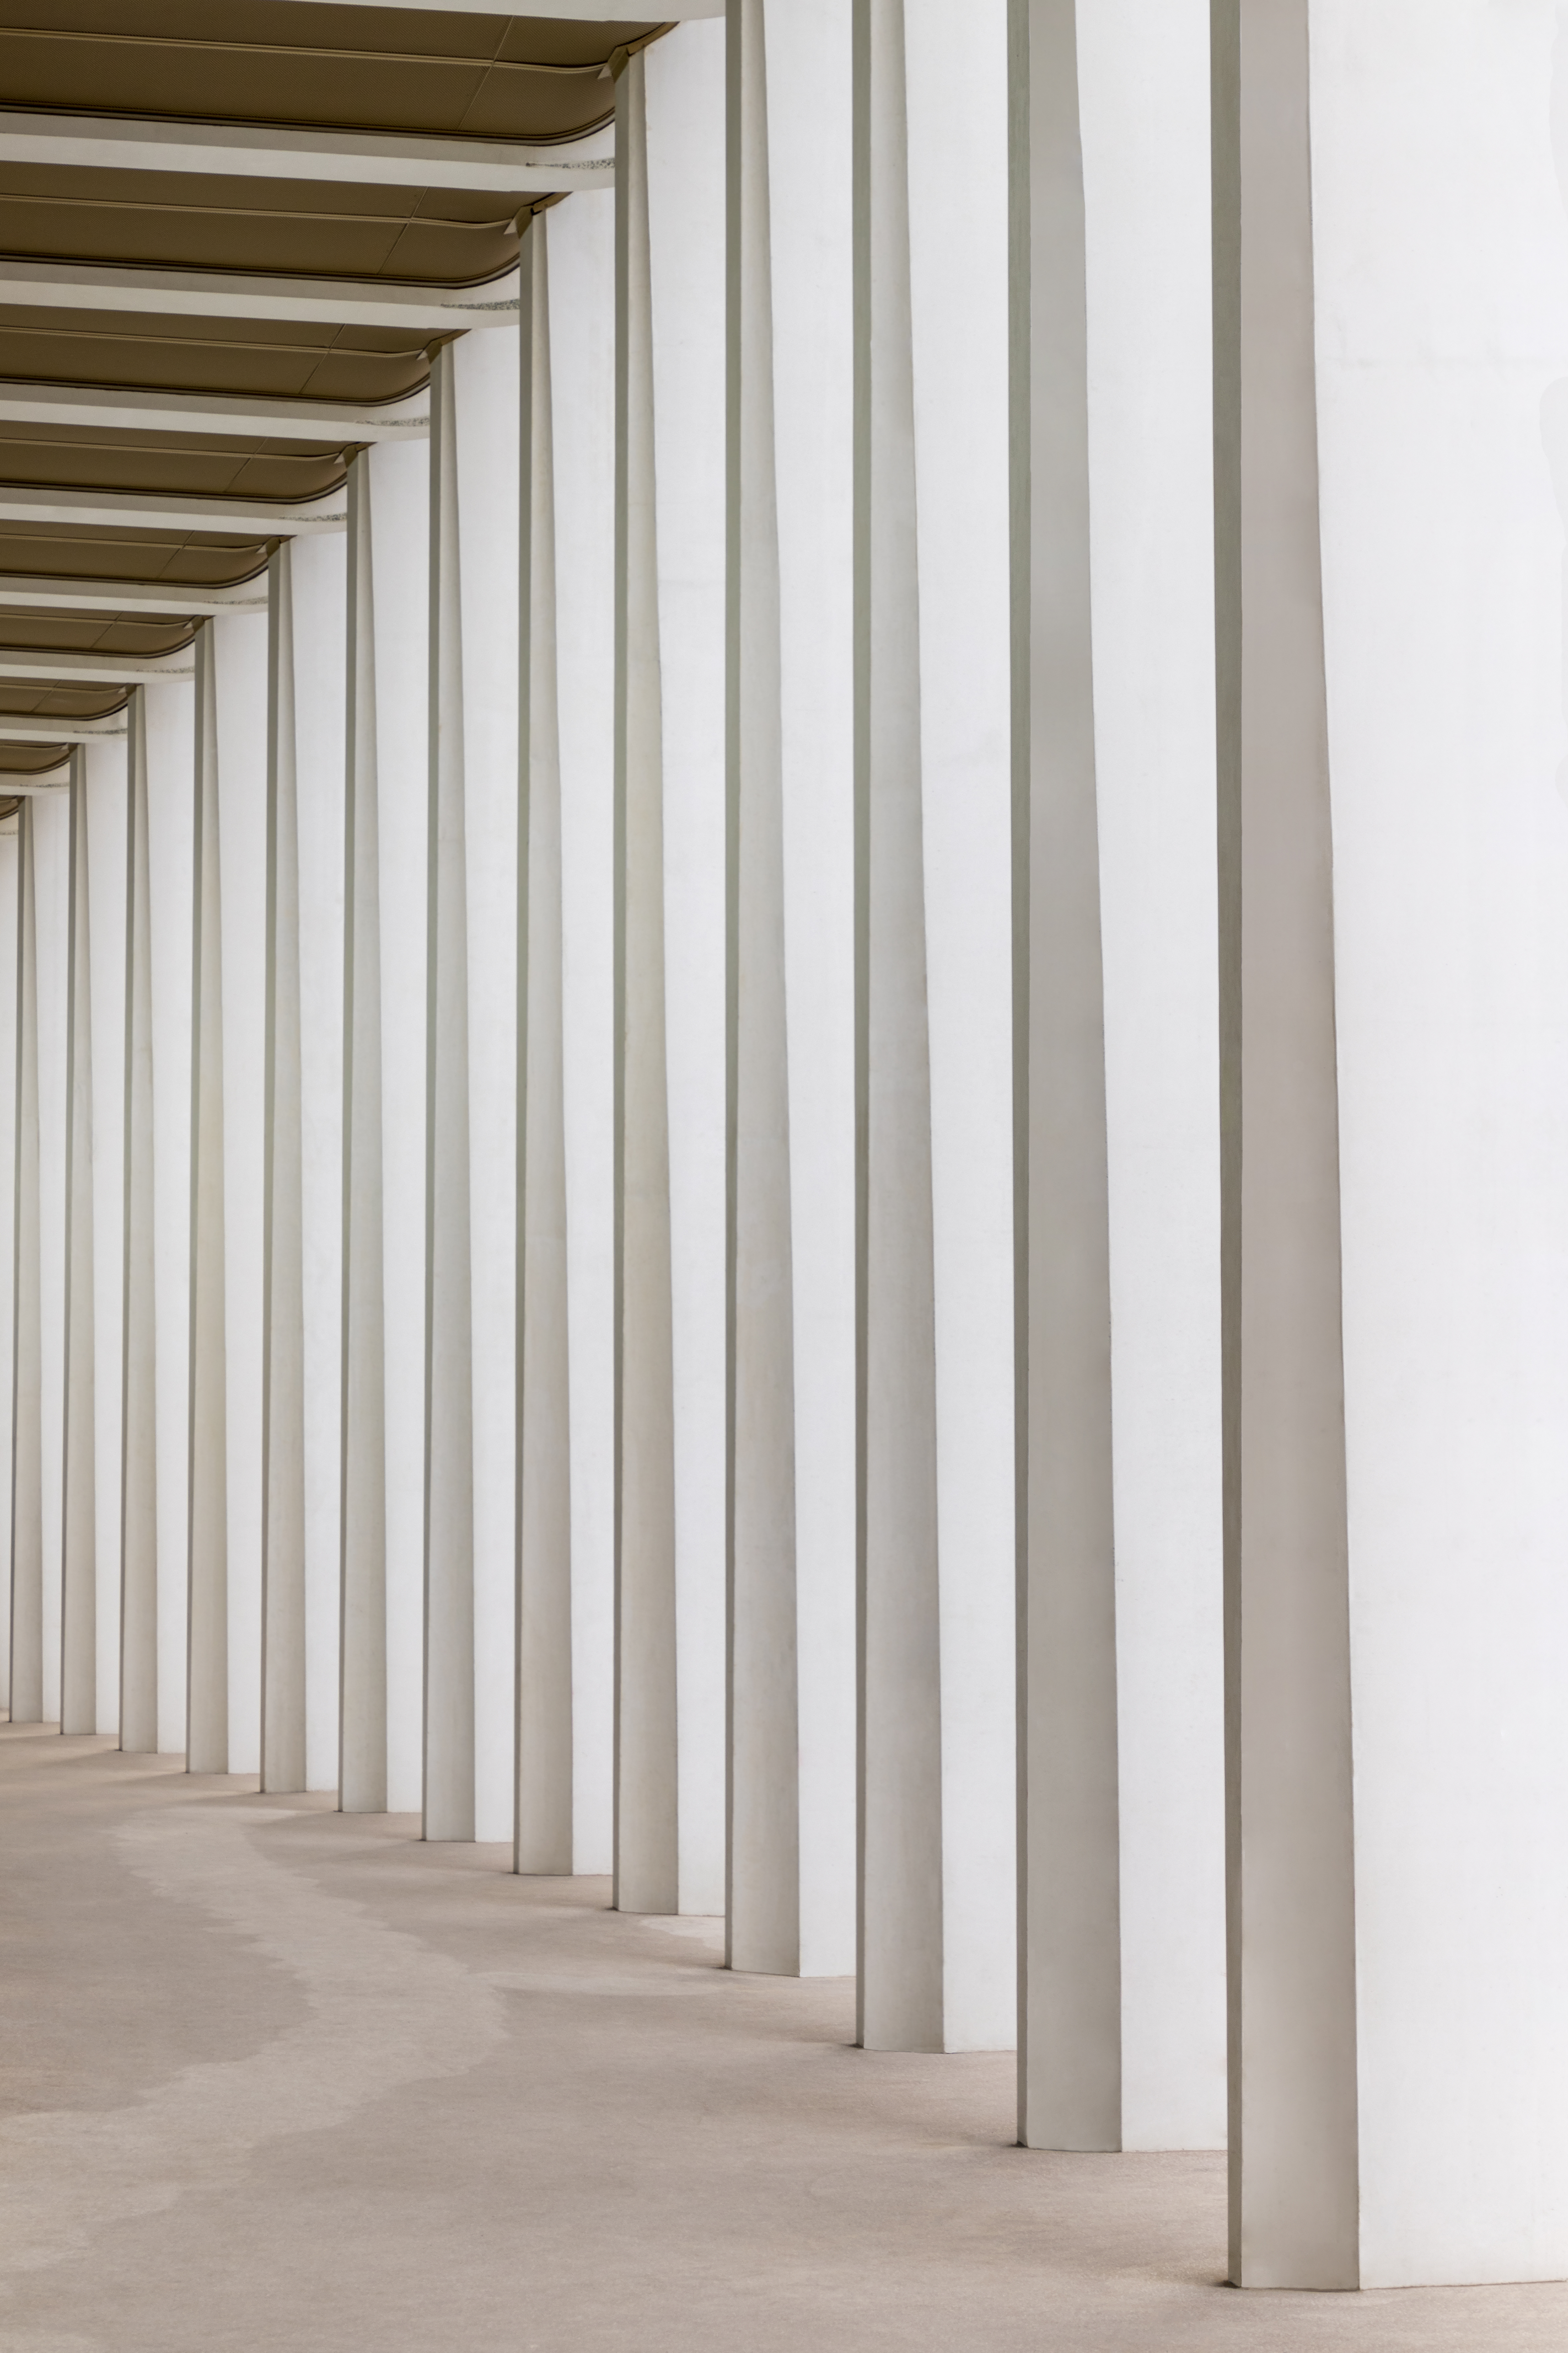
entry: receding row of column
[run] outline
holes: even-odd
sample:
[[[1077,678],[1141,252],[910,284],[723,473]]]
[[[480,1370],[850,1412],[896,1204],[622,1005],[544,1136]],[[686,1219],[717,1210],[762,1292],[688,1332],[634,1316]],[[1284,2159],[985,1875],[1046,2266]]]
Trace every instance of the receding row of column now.
[[[1100,940],[1081,223],[1035,289],[1046,531],[1033,656],[1079,697],[1039,696],[1033,790],[1011,649],[1019,606],[1008,419],[1023,375],[1008,248],[1028,231],[1007,146],[1007,20],[996,11],[955,74],[932,7],[872,7],[858,55],[836,12],[747,5],[622,61],[616,189],[538,214],[524,237],[521,332],[491,326],[437,353],[427,444],[376,445],[352,463],[348,531],[281,546],[258,607],[202,625],[194,678],[132,695],[124,753],[80,754],[68,796],[26,801],[18,839],[14,1706],[185,1754],[196,1772],[258,1771],[268,1790],[335,1789],[348,1810],[420,1811],[427,1838],[512,1838],[519,1870],[612,1870],[625,1909],[727,1911],[733,1967],[860,1976],[862,2039],[890,2049],[1000,2048],[1016,2021],[1014,1394],[1044,1421],[1026,1444],[1031,1724],[1026,1802],[1028,2137],[1099,2147],[1159,2136],[1122,2107],[1115,1641],[1106,1021]],[[42,1179],[37,836],[69,810],[62,843],[65,1070],[60,1562],[45,1509],[49,1186]],[[1051,174],[1078,173],[1070,76],[1045,51],[1037,144]],[[1034,1185],[1025,1347],[1015,1354],[1014,1086]],[[86,843],[118,826],[122,932],[96,946]],[[926,184],[956,109],[987,167],[932,210]],[[93,1345],[94,1207],[114,1198],[99,1253],[119,1290],[112,1385]],[[1215,2137],[1213,2074],[1192,2063],[1193,2028],[1177,2059],[1205,2088],[1150,2110],[1189,2141]],[[113,1511],[91,1450],[112,1388],[120,1419]],[[97,1070],[121,1084],[114,1154],[91,1124]],[[90,972],[118,958],[113,1028],[92,1032]],[[1171,596],[1202,604],[1203,556],[1194,548]],[[1078,570],[1059,556],[1063,513],[1080,519]],[[1191,1899],[1218,1936],[1214,1876]]]
[[[1562,1049],[1558,818],[1534,791],[1548,725],[1521,596],[1451,565],[1428,514],[1452,436],[1397,290],[1431,259],[1391,188],[1332,11],[1182,0],[742,0],[617,61],[616,186],[536,213],[523,236],[520,308],[436,353],[428,438],[354,457],[347,531],[280,548],[260,607],[202,625],[192,684],[158,681],[0,836],[14,1120],[9,1669],[12,1714],[407,1815],[431,1838],[510,1840],[520,1872],[610,1872],[623,1909],[726,1913],[733,1968],[859,1977],[861,2041],[898,2050],[1020,2049],[1021,2138],[1055,2148],[1213,2147],[1226,2137],[1226,1981],[1237,2278],[1279,2284],[1542,2274],[1566,2259],[1525,2178],[1568,2168],[1552,2003],[1568,1915],[1553,1845],[1559,1472],[1544,1449],[1563,1363],[1535,1277],[1559,1262]],[[1562,533],[1535,494],[1556,411],[1525,330],[1447,278],[1426,290],[1514,472],[1465,491],[1471,543],[1507,490],[1521,581],[1545,595]],[[1507,661],[1473,689],[1510,765],[1486,802],[1453,752],[1474,715],[1452,702],[1493,592],[1511,614]],[[1451,111],[1495,69],[1524,120],[1531,81],[1479,17],[1428,75]],[[1433,2106],[1447,2034],[1465,2054],[1462,2133]],[[1517,189],[1507,219],[1552,287],[1546,227]],[[1431,645],[1388,619],[1414,599]]]

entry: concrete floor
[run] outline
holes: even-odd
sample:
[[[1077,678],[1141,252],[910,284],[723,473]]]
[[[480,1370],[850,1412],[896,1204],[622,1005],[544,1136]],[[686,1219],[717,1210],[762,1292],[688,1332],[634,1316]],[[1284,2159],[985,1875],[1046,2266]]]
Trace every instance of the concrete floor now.
[[[1212,2157],[1057,2158],[1012,2147],[1010,2059],[868,2056],[851,2049],[852,1987],[729,1977],[719,1968],[717,1924],[636,1921],[606,1912],[607,1883],[516,1880],[501,1849],[421,1846],[407,1818],[342,1818],[315,1799],[258,1799],[250,1782],[185,1778],[173,1761],[122,1757],[102,1743],[0,1725],[0,2347],[7,2353],[810,2353],[974,2348],[984,2353],[1446,2348],[1504,2353],[1568,2346],[1568,2286],[1359,2295],[1242,2295],[1223,2287],[1223,2162]]]

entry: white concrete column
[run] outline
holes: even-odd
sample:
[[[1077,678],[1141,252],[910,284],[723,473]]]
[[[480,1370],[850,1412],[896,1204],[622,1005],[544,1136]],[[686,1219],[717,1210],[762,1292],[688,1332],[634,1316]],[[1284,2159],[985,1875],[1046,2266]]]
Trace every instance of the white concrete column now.
[[[120,1677],[120,1744],[127,1752],[153,1752],[159,1747],[157,1384],[153,1078],[147,690],[137,689],[129,705],[124,942],[123,1237],[121,1265],[121,1495],[120,1504],[121,1627]]]
[[[516,1818],[516,1659],[517,1517],[519,972],[520,336],[496,329],[463,337],[453,353],[461,691],[469,1157],[472,1363],[474,1837],[512,1842]]]
[[[430,445],[421,441],[405,445],[378,444],[365,460],[372,529],[370,568],[374,590],[376,865],[356,881],[356,895],[376,884],[382,933],[396,950],[382,957],[380,992],[382,1104],[380,1135],[383,1237],[384,1396],[385,1442],[385,1672],[387,1808],[400,1813],[420,1810],[424,1782],[426,1292],[428,850],[430,828],[429,703]],[[376,1001],[355,998],[356,1037]],[[368,1324],[351,1342],[355,1356],[370,1343]],[[365,624],[356,628],[356,660],[365,649]]]
[[[432,382],[430,574],[431,747],[427,1415],[426,1833],[428,1838],[510,1838],[514,1825],[516,1240],[518,581],[518,339],[507,333],[470,337],[439,354]]]
[[[339,1787],[342,1372],[342,1224],[344,770],[347,682],[347,535],[322,533],[300,538],[291,550],[300,1028],[301,1244],[303,1275],[305,1788],[329,1793]]]
[[[226,1772],[229,1757],[228,1546],[222,902],[219,854],[218,740],[214,623],[207,623],[195,640],[195,788],[189,1241],[188,1679],[186,1755],[190,1772]]]
[[[1026,2145],[1115,2149],[1122,2131],[1117,1637],[1104,1002],[1091,597],[1089,379],[1083,170],[1075,7],[1033,6],[1025,27],[1029,97],[1027,251],[1029,256],[1027,483],[1026,745],[1020,747],[1025,916],[1018,941],[1021,1003],[1015,1040],[1021,1078],[1020,1157],[1028,1174],[1019,1234],[1025,1330],[1018,1404],[1024,1520],[1020,1587],[1023,1964],[1020,2010],[1020,2137]]]
[[[300,889],[292,547],[285,542],[268,565],[265,1187],[263,1276],[261,1781],[264,1790],[300,1791],[306,1788],[306,1693],[304,1300],[300,1046]]]
[[[1103,2148],[1220,2146],[1225,2137],[1216,1085],[1212,941],[1213,717],[1202,686],[1212,659],[1212,529],[1207,495],[1209,413],[1207,10],[1130,0],[1083,11],[1037,1],[1015,17],[1029,103],[1018,155],[1029,298],[1018,318],[1029,503],[1017,570],[1020,645],[1019,1146],[1028,1187],[1019,1225],[1022,1555],[1024,1905],[1020,2137],[1029,2145]]]
[[[729,20],[731,438],[731,695],[732,1215],[730,1961],[733,1967],[807,1973],[848,1973],[855,1966],[855,1675],[852,396],[850,24],[840,10],[740,0]]]
[[[1563,1847],[1568,1492],[1568,934],[1562,608],[1568,478],[1568,236],[1562,29],[1556,9],[1242,4],[1215,20],[1215,316],[1233,2095],[1233,2277],[1244,2284],[1326,2288],[1543,2278],[1568,2274],[1568,1853]]]
[[[195,692],[184,681],[157,681],[140,689],[146,745],[147,924],[145,935],[152,1075],[152,1319],[155,1538],[156,1748],[160,1753],[183,1754],[187,1736],[189,1514],[192,1488],[190,1390],[195,1007],[194,1003]],[[195,650],[198,672],[204,660],[199,638]]]
[[[857,247],[860,910],[862,1670],[862,2039],[870,2048],[1004,2048],[1015,2035],[1013,1329],[1006,13],[1003,0],[957,12],[948,0],[864,0],[858,52],[858,166],[863,189]],[[942,164],[958,152],[967,164],[956,181]]]
[[[342,1362],[340,1338],[342,1199],[341,1180],[342,809],[345,676],[345,547],[337,536],[322,534],[281,548],[272,561],[269,643],[267,1125],[268,1178],[265,1287],[263,1781],[268,1788],[331,1789],[337,1787]]]
[[[374,598],[371,454],[356,457],[349,471],[347,739],[345,768],[342,1153],[342,1642],[340,1798],[344,1811],[384,1811],[387,1806],[386,1479],[382,1102],[382,1004]]]
[[[626,64],[618,91],[619,1109],[618,1903],[626,1909],[717,1913],[724,1900],[723,27],[688,26]]]
[[[126,707],[127,735],[83,746],[84,799],[90,923],[88,976],[90,994],[93,1270],[92,1332],[94,1401],[96,1731],[103,1735],[119,1734],[122,1653],[122,1349],[125,1244],[126,972],[127,818],[131,709]]]
[[[221,808],[222,978],[227,1462],[229,1772],[257,1772],[260,1767],[263,1354],[266,1131],[268,622],[264,614],[222,615],[212,623],[216,688],[217,788]]]
[[[9,1345],[0,1345],[0,1478],[7,1498],[11,1493],[12,1385],[15,1369],[15,1219],[16,1076],[17,881],[21,820],[15,811],[0,823],[0,1233],[10,1237],[10,1247],[0,1249],[0,1334],[9,1335]],[[9,1707],[11,1641],[11,1515],[8,1508],[0,1517],[0,1705]]]
[[[40,1211],[36,803],[28,795],[20,807],[17,859],[15,1238],[10,1633],[11,1671],[10,1708],[12,1722],[35,1723],[44,1719],[44,1602]]]
[[[63,1660],[63,1548],[66,1216],[66,1137],[68,1119],[70,871],[70,800],[68,787],[57,787],[37,795],[33,822],[37,928],[37,1080],[39,1166],[38,1196],[43,1562],[42,1600],[44,1721],[60,1722]]]
[[[518,1471],[519,1499],[516,1865],[518,1872],[569,1874],[574,1868],[570,1355],[563,1030],[562,812],[556,628],[554,462],[551,361],[548,212],[531,220],[522,246],[521,415],[521,521],[520,951],[522,1002],[518,1099],[520,1169]]]
[[[648,249],[646,60],[640,54],[627,61],[616,85],[616,1903],[622,1910],[670,1913],[679,1910],[677,1794],[676,1550],[669,1210],[669,1130],[666,1048],[663,758],[654,465],[651,293]]]
[[[548,213],[550,336],[555,542],[554,573],[561,815],[563,1116],[565,1162],[572,1594],[572,1791],[574,1869],[585,1873],[613,1869],[615,1425],[615,759],[616,595],[615,195],[586,192]]]
[[[654,454],[662,730],[666,1050],[668,1114],[674,1430],[679,1909],[717,1915],[725,1906],[726,1523],[726,949],[725,647],[726,643],[725,324],[726,31],[721,20],[682,25],[646,51]]]
[[[624,1909],[717,1913],[724,1903],[723,26],[689,26],[626,63],[618,90],[618,786],[622,933],[619,941],[618,1902]]]
[[[773,426],[767,80],[761,0],[738,0],[730,10],[729,227],[733,292],[729,316],[731,466],[730,865],[731,884],[729,1003],[731,1106],[730,1245],[731,1503],[730,1693],[731,1762],[728,1953],[731,1967],[791,1973],[799,1968],[799,1755],[790,1148],[785,977],[777,482]]]
[[[426,1262],[426,1632],[424,1831],[427,1840],[474,1838],[474,1487],[467,874],[462,637],[455,352],[449,344],[437,353],[431,375],[429,657],[430,660]]]
[[[189,1758],[193,1772],[256,1771],[260,1757],[262,1285],[266,963],[268,626],[262,617],[225,616],[205,626],[197,641],[196,700],[191,1241]]]
[[[342,1528],[341,1800],[346,1811],[418,1810],[423,1785],[425,1356],[426,940],[430,787],[426,694],[430,562],[428,453],[423,442],[367,451],[351,468],[346,560],[348,698],[343,877],[341,1256]],[[384,922],[397,953],[382,957]]]
[[[90,892],[89,879],[86,753],[80,747],[72,754],[68,791],[68,967],[66,1050],[65,1223],[61,1542],[62,1645],[61,1729],[68,1735],[98,1731],[98,1569],[96,1455]]]

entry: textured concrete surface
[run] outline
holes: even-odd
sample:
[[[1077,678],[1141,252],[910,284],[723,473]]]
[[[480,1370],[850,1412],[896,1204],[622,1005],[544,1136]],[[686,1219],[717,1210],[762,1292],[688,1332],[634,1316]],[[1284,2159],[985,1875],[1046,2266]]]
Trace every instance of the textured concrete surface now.
[[[1342,2295],[1242,2295],[1223,2287],[1223,2167],[1212,2157],[1057,2158],[1010,2147],[1011,2060],[868,2056],[850,2048],[852,1988],[727,1976],[718,1966],[717,1924],[642,1922],[608,1914],[605,1882],[518,1881],[500,1848],[421,1846],[407,1818],[342,1818],[317,1799],[259,1799],[251,1782],[185,1778],[173,1761],[121,1757],[103,1743],[0,1725],[0,2349],[16,2353],[849,2353],[881,2348],[1063,2353],[1453,2348],[1507,2353],[1568,2345],[1568,2286]]]

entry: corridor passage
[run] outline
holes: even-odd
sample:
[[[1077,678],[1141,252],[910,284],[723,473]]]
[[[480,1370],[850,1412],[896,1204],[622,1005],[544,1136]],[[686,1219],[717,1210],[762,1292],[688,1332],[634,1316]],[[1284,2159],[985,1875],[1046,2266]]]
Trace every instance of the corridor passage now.
[[[0,1726],[0,1983],[6,2060],[0,2227],[0,2347],[4,2353],[819,2353],[965,2347],[982,2353],[1167,2353],[1167,2348],[1552,2348],[1568,2343],[1568,2286],[1260,2296],[1224,2288],[1224,2159],[1215,2156],[1071,2157],[1014,2148],[1012,2058],[868,2054],[852,2049],[853,1986],[724,1974],[717,1923],[611,1915],[605,1881],[517,1879],[503,1847],[420,1844],[413,1817],[343,1817],[317,1799],[261,1799],[246,1777],[186,1777],[174,1760],[124,1757],[104,1740]]]

